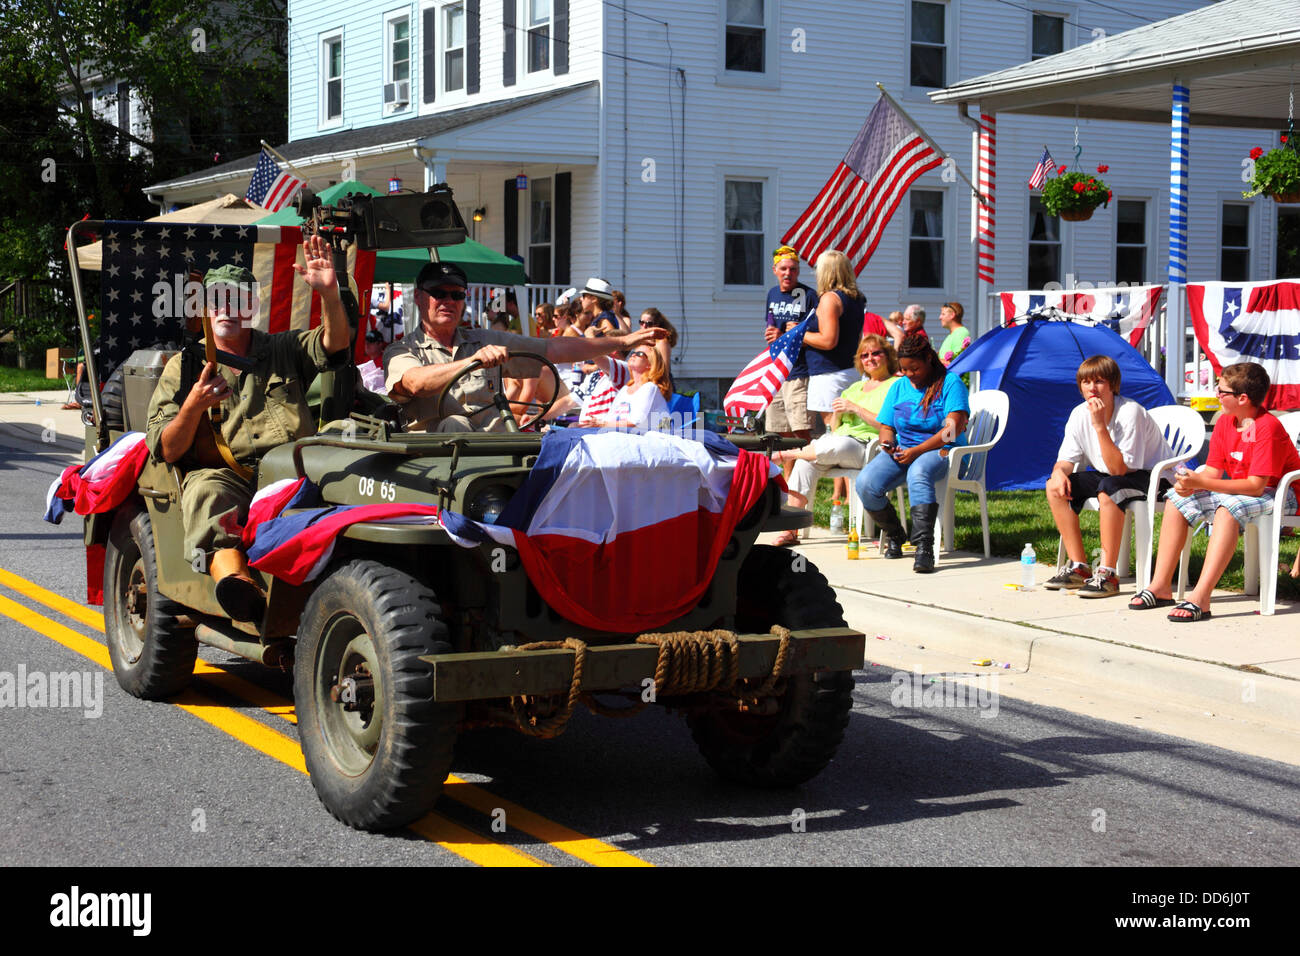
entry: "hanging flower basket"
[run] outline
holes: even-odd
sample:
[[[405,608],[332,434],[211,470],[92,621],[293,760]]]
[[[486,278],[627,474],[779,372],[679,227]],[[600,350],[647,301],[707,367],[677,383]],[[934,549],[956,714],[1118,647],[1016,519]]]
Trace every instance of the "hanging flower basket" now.
[[[1056,177],[1043,183],[1041,194],[1042,204],[1049,214],[1058,216],[1063,220],[1075,222],[1089,220],[1097,207],[1108,204],[1113,194],[1106,183],[1097,176],[1079,172],[1067,172],[1067,167],[1060,166]],[[1109,166],[1099,165],[1096,170],[1100,173],[1108,171]]]
[[[1281,145],[1266,152],[1258,146],[1250,151],[1250,158],[1254,163],[1254,167],[1250,190],[1242,193],[1244,199],[1261,194],[1271,195],[1277,203],[1300,203],[1300,155],[1294,142],[1290,142],[1288,135],[1281,135]]]

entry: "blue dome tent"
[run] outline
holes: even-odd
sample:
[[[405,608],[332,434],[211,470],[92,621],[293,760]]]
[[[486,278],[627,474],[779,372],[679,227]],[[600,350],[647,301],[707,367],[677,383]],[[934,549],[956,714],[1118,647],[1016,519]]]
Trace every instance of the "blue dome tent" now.
[[[1076,370],[1085,358],[1105,354],[1115,359],[1121,370],[1121,394],[1150,408],[1176,403],[1162,378],[1124,338],[1108,327],[1073,318],[1052,308],[1043,314],[1029,314],[1025,323],[994,329],[978,338],[948,369],[955,374],[979,371],[981,388],[1002,390],[1008,394],[1010,411],[1006,433],[989,455],[987,465],[987,489],[992,490],[1042,489],[1050,475],[1070,411],[1082,401],[1076,382]]]

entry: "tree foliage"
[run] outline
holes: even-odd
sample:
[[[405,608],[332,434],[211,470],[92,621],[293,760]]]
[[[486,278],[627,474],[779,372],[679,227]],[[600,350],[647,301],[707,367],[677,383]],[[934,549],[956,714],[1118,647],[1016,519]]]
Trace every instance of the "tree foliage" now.
[[[158,212],[142,191],[145,187],[256,151],[259,138],[282,142],[287,126],[286,33],[285,0],[0,0],[0,134],[10,149],[0,163],[0,278],[67,278],[63,239],[67,227],[77,219],[145,218]],[[132,135],[96,113],[96,90],[115,118],[117,83],[127,83],[148,119],[147,129]]]

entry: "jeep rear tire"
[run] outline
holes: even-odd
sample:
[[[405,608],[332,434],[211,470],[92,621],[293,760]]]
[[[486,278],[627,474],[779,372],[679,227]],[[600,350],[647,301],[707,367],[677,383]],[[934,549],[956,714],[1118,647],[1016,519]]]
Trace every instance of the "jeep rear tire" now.
[[[334,568],[320,583],[303,610],[295,653],[294,686],[300,739],[311,782],[324,806],[340,821],[361,830],[387,830],[411,823],[433,808],[451,764],[460,713],[460,706],[433,703],[433,666],[418,659],[423,655],[449,652],[448,631],[433,591],[407,573],[370,560],[353,560]]]
[[[115,677],[122,688],[133,696],[150,700],[161,700],[182,691],[191,681],[197,654],[197,645],[192,626],[183,626],[176,620],[186,609],[157,591],[157,563],[150,519],[146,510],[124,506],[118,512],[111,526],[106,547],[103,582],[105,636]]]
[[[799,785],[815,776],[829,763],[842,739],[852,704],[852,671],[794,675],[788,678],[776,714],[766,715],[729,709],[717,709],[691,714],[688,719],[695,741],[705,759],[721,777],[751,786],[780,787]],[[810,563],[803,560],[800,571],[792,567],[793,552],[769,546],[755,546],[741,568],[738,584],[736,627],[738,633],[767,633],[774,623],[792,629],[845,626],[843,613],[825,577]]]

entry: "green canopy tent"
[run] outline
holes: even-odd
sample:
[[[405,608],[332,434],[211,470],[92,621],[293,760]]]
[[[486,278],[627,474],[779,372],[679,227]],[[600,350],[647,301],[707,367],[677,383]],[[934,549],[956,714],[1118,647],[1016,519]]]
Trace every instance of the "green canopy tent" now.
[[[523,285],[526,281],[523,265],[473,240],[468,239],[461,243],[437,248],[440,261],[455,263],[464,269],[470,282],[506,286]],[[374,278],[375,282],[412,283],[421,265],[429,260],[428,249],[389,249],[377,252]],[[323,203],[330,204],[350,193],[365,193],[371,195],[382,195],[379,191],[358,181],[346,181],[329,186],[317,194]],[[300,226],[302,222],[291,205],[256,221],[257,225],[279,225]]]

